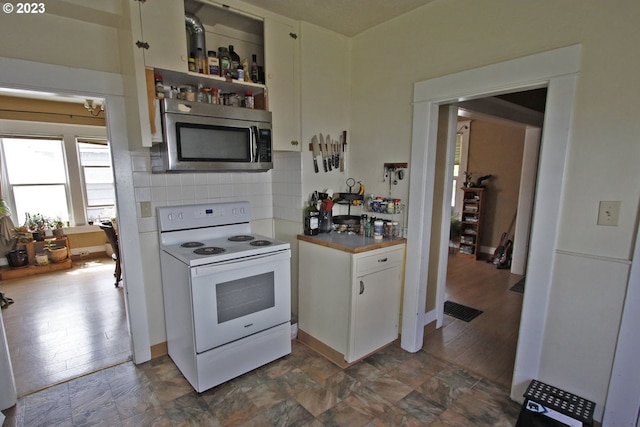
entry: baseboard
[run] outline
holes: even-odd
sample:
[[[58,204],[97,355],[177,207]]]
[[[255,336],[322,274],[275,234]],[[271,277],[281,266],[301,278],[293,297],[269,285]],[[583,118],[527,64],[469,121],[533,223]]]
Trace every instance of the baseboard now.
[[[159,358],[168,354],[168,349],[167,342],[161,342],[163,343],[156,344],[151,346],[151,359]]]

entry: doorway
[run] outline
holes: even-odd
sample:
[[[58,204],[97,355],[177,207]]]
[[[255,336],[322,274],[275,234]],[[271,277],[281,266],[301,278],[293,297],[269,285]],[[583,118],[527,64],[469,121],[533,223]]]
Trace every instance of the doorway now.
[[[18,396],[21,397],[51,386],[131,359],[131,340],[124,301],[124,290],[113,286],[114,261],[107,257],[86,256],[105,249],[106,236],[102,230],[81,227],[67,228],[68,239],[79,244],[69,270],[57,268],[59,264],[35,267],[40,274],[31,274],[32,267],[25,267],[24,276],[5,280],[0,288],[15,302],[2,311]],[[65,171],[61,174],[67,178],[55,183],[63,189],[58,198],[63,200],[54,215],[41,209],[42,202],[51,207],[41,196],[33,207],[48,219],[56,216],[81,224],[92,221],[94,216],[106,218],[114,216],[113,205],[115,198],[112,186],[105,178],[109,176],[110,150],[87,149],[89,142],[104,140],[106,136],[104,112],[92,113],[84,110],[85,99],[73,94],[61,96],[34,91],[15,92],[3,90],[7,120],[2,120],[2,135],[34,137],[44,144],[49,142],[60,151],[58,166]],[[5,200],[11,203],[15,226],[23,225],[12,190],[14,181],[4,187]],[[4,185],[10,175],[3,173]],[[49,187],[43,184],[42,191],[46,194]]]
[[[519,401],[530,379],[538,376],[543,345],[543,334],[555,254],[562,189],[563,180],[575,90],[580,61],[580,46],[576,45],[549,51],[416,83],[414,93],[412,160],[410,199],[408,221],[411,232],[407,240],[407,254],[402,332],[402,348],[414,352],[422,347],[424,326],[432,322],[442,322],[443,310],[439,303],[434,310],[426,310],[427,290],[436,290],[439,301],[444,302],[444,287],[437,284],[444,283],[448,253],[448,237],[450,210],[449,203],[434,204],[436,155],[438,144],[438,126],[441,106],[455,102],[547,86],[546,120],[542,138],[542,146],[527,271],[529,280],[537,285],[528,290],[523,305],[514,373],[511,389],[511,398]],[[437,281],[428,283],[430,266],[423,260],[430,260],[433,238],[436,245],[434,256],[437,260]],[[441,215],[439,223],[448,224],[434,236],[431,225],[435,214]],[[450,133],[455,133],[455,112],[449,116]]]
[[[455,149],[451,198],[452,230],[467,231],[461,236],[466,245],[460,250],[460,237],[453,237],[446,266],[445,300],[480,310],[483,314],[467,322],[449,315],[444,316],[441,328],[436,329],[434,323],[425,327],[424,349],[475,372],[507,389],[511,388],[523,296],[520,285],[525,282],[525,269],[533,198],[537,170],[539,141],[526,137],[542,126],[546,92],[545,88],[535,90],[459,103],[454,106],[458,108],[456,130]],[[465,177],[464,172],[471,172],[471,187],[484,187],[480,221],[481,227],[478,237],[476,215],[462,209],[462,188]],[[491,261],[497,246],[502,243],[503,232],[511,242],[518,241],[520,249],[512,267],[511,257],[500,268]],[[463,254],[470,248],[479,253],[471,255]],[[518,99],[518,103],[507,102],[505,98]],[[468,209],[476,209],[478,205],[472,204]],[[514,216],[519,213],[516,227]]]

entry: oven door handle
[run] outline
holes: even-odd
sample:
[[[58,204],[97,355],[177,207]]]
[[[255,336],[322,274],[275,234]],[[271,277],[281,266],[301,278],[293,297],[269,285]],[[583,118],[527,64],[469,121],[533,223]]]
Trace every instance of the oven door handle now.
[[[258,130],[257,126],[250,126],[250,157],[251,155],[250,162],[253,163],[258,162]]]
[[[242,264],[242,268],[247,268],[264,263],[267,261],[273,261],[290,258],[290,249],[286,249],[281,251],[247,257],[243,257],[208,265],[203,266],[199,266],[192,268],[192,277],[199,277],[218,273],[222,271],[238,268],[238,264]]]

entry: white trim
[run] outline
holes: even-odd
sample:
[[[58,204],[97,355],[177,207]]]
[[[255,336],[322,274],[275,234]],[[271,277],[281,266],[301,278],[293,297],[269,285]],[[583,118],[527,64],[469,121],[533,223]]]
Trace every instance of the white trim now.
[[[0,87],[34,90],[53,93],[59,95],[104,98],[107,121],[107,133],[111,144],[118,208],[118,222],[124,282],[126,291],[125,298],[132,342],[133,359],[136,364],[150,360],[151,356],[149,331],[141,252],[134,195],[133,175],[126,127],[127,123],[122,76],[117,74],[0,57]]]
[[[575,45],[416,83],[414,87],[414,106],[411,160],[412,164],[409,197],[408,227],[410,231],[407,241],[407,252],[401,348],[413,352],[420,350],[423,340],[423,328],[416,320],[421,318],[426,292],[430,234],[433,205],[435,152],[437,145],[438,110],[440,105],[515,91],[547,86],[548,92],[537,191],[538,196],[535,211],[529,259],[530,281],[536,283],[536,287],[528,287],[524,301],[511,395],[514,400],[522,400],[522,394],[531,379],[537,377],[540,364],[547,305],[550,289],[564,179],[565,163],[570,131],[577,76],[580,64],[580,45]],[[441,251],[448,251],[448,247],[440,247]]]
[[[638,427],[640,420],[640,369],[638,369],[638,355],[640,351],[640,341],[638,337],[637,328],[640,323],[640,311],[637,307],[640,303],[640,227],[636,231],[636,239],[626,295],[611,376],[605,406],[602,426]]]

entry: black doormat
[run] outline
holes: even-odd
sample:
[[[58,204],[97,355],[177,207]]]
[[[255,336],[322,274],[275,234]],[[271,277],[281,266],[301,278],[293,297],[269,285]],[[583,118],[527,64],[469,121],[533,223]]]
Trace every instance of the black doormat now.
[[[444,308],[444,312],[445,314],[467,322],[469,322],[482,313],[482,311],[450,301],[445,301]]]
[[[526,277],[523,277],[523,278],[510,288],[509,290],[515,292],[520,293],[524,293],[525,281]]]

